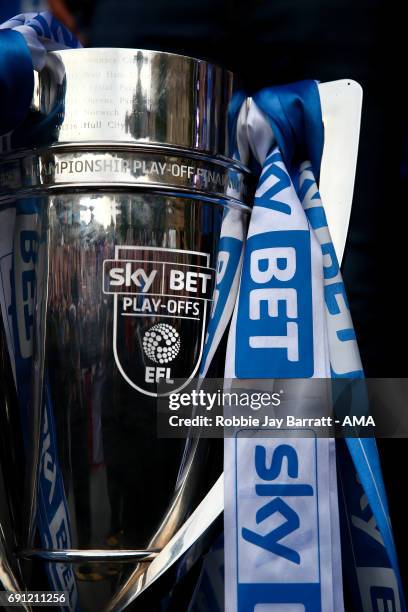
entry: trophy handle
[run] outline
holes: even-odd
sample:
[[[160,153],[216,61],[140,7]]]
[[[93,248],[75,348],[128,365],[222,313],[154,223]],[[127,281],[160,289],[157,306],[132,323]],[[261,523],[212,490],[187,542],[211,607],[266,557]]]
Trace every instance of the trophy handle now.
[[[348,79],[319,84],[319,90],[324,127],[325,137],[321,168],[319,189],[322,200],[325,206],[325,211],[333,243],[339,262],[341,263],[346,243],[352,204],[359,142],[363,92],[360,85],[355,81]]]

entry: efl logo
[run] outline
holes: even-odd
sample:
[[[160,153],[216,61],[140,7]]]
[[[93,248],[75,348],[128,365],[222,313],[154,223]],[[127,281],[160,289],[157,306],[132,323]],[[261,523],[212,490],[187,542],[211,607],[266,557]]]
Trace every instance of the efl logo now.
[[[236,376],[260,378],[291,377],[310,377],[313,373],[313,338],[310,238],[309,231],[284,231],[265,233],[248,238],[244,263],[238,314],[237,355]]]

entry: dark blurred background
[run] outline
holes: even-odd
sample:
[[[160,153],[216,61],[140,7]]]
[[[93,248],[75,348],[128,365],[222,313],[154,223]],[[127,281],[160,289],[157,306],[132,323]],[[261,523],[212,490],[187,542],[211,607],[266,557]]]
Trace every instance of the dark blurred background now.
[[[404,17],[393,3],[377,0],[115,0],[49,0],[48,4],[59,19],[79,34],[85,45],[160,49],[208,59],[232,69],[249,92],[265,86],[308,78],[326,81],[344,78],[355,79],[363,86],[364,96],[361,136],[353,207],[348,240],[343,263],[343,272],[366,375],[372,377],[403,377],[407,375],[407,327],[405,272],[408,260],[405,218],[403,213],[408,203],[408,127],[404,89],[407,39]],[[407,440],[378,440],[402,572],[406,577],[408,567],[404,546],[407,536],[405,514],[402,503],[404,455],[408,447]],[[22,11],[43,9],[47,3],[41,0],[0,0],[0,21]]]

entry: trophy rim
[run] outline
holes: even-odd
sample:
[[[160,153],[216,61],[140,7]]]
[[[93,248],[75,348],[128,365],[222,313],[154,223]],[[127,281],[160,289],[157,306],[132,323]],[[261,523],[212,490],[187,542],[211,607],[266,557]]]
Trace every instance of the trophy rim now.
[[[113,47],[89,47],[77,49],[55,50],[49,53],[43,70],[35,74],[35,83],[31,108],[35,124],[43,125],[41,137],[47,146],[64,143],[77,145],[82,142],[120,142],[139,146],[148,143],[196,152],[210,156],[235,157],[228,131],[230,106],[234,91],[234,74],[229,70],[209,61],[184,55],[162,51]],[[32,139],[39,139],[36,132]]]
[[[74,54],[78,52],[84,53],[85,52],[98,50],[99,51],[110,51],[133,52],[138,52],[170,57],[185,59],[197,63],[207,65],[222,71],[223,72],[233,79],[235,77],[235,73],[231,70],[217,63],[197,57],[184,54],[152,49],[125,47],[116,47],[103,46],[99,47],[82,47],[74,49],[70,48],[59,50],[55,50],[48,52],[52,55],[64,54]]]

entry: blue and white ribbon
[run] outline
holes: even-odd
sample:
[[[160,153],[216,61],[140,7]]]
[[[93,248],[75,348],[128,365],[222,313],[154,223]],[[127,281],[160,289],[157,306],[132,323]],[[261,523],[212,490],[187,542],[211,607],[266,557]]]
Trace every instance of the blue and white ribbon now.
[[[261,612],[342,611],[343,598],[339,528],[339,506],[341,516],[344,575],[349,587],[353,610],[367,612],[406,610],[375,441],[371,439],[326,440],[266,437],[259,432],[225,441],[225,607],[231,612],[253,610]],[[315,83],[300,83],[289,86],[265,90],[256,95],[248,113],[245,102],[230,121],[237,131],[237,158],[248,164],[250,153],[262,169],[245,246],[239,290],[229,334],[225,378],[363,377],[362,368],[344,287],[317,186],[323,143],[323,133],[318,92]],[[206,356],[213,355],[232,309],[230,297],[225,313],[215,306],[212,323],[219,333],[210,333],[207,338]],[[218,306],[230,295],[236,296],[236,285],[219,285]],[[208,592],[208,576],[203,577],[203,591]],[[202,372],[208,368],[208,358]],[[204,595],[199,590],[196,599]]]
[[[251,610],[258,604],[283,605],[303,605],[305,610],[341,611],[342,607],[342,587],[340,558],[331,554],[340,547],[334,439],[300,439],[287,433],[284,439],[267,437],[259,431],[250,436],[225,439],[225,489],[231,493],[225,496],[225,527],[226,611]],[[230,330],[225,374],[226,378],[326,378],[330,376],[328,342],[324,320],[324,304],[321,249],[309,225],[279,151],[276,147],[261,163],[263,167],[256,194],[247,239],[239,294]]]
[[[0,25],[0,153],[5,153],[18,146],[29,145],[31,136],[38,143],[41,130],[47,129],[49,118],[45,118],[44,125],[35,125],[35,134],[28,134],[27,130],[21,133],[18,129],[26,116],[32,99],[34,84],[33,69],[39,71],[44,68],[48,51],[82,47],[79,41],[70,33],[68,29],[57,21],[49,10],[38,14],[34,13],[26,13],[18,15]],[[57,73],[61,83],[64,77],[61,66],[56,59],[53,63],[53,70]],[[55,108],[56,113],[61,109]]]
[[[382,610],[406,610],[385,492],[375,440],[371,438],[350,438],[338,441],[340,503],[343,511],[343,552],[350,593],[356,610],[373,611]],[[333,378],[358,378],[363,376],[362,366],[338,261],[330,235],[324,210],[310,164],[306,162],[300,166],[299,194],[310,225],[322,248],[326,311],[331,371]],[[357,396],[357,401],[365,400]]]
[[[36,71],[41,71],[45,65],[47,52],[57,50],[82,47],[77,38],[64,26],[56,19],[50,11],[45,11],[41,13],[25,13],[17,15],[0,25],[0,30],[6,30],[10,29],[21,34],[24,38],[27,46],[30,52],[33,66]]]

